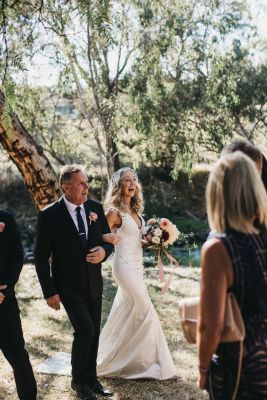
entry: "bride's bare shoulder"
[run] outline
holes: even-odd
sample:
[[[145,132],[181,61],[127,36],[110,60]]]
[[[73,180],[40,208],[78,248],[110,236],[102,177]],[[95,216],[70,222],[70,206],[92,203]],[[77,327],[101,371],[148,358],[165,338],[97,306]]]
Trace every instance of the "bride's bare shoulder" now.
[[[110,227],[117,227],[121,226],[122,220],[120,212],[120,210],[114,207],[115,208],[109,208],[106,212],[106,217],[108,221]]]

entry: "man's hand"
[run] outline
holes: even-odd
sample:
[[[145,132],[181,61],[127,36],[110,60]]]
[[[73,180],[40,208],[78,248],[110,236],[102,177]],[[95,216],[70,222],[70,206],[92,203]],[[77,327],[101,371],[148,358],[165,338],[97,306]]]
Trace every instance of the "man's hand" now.
[[[207,381],[207,373],[200,373],[199,376],[198,380],[197,385],[200,389],[204,390],[206,389]]]
[[[58,294],[55,295],[50,297],[46,299],[46,301],[49,307],[53,308],[55,310],[60,310],[60,302],[61,302],[60,298]]]
[[[87,254],[86,258],[87,262],[89,262],[93,264],[98,264],[102,262],[105,257],[106,253],[102,246],[96,246],[89,251],[91,252]]]
[[[2,290],[7,288],[7,285],[0,285],[0,300],[0,304],[2,304],[5,298],[5,296],[1,291]]]

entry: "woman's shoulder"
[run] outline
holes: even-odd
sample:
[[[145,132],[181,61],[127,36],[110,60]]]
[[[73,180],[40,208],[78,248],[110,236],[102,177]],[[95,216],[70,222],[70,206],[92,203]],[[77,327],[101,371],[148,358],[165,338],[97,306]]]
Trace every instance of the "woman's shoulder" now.
[[[116,217],[115,216],[123,217],[127,214],[124,211],[119,208],[115,207],[116,206],[113,206],[109,207],[105,210],[105,214],[108,215]]]
[[[226,236],[215,236],[214,234],[214,236],[210,238],[203,244],[202,249],[202,256],[208,257],[215,257],[220,255],[220,254],[225,252],[225,247],[222,239]]]
[[[114,207],[109,207],[109,208],[105,210],[105,213],[107,218],[110,225],[119,227],[120,225],[121,227],[123,217],[121,212],[118,208]]]
[[[224,244],[224,240],[220,238],[214,238],[207,240],[204,244],[202,248],[201,256],[201,260],[202,270],[205,271],[206,276],[208,276],[210,280],[215,279],[219,276],[222,276],[222,274],[226,274],[228,282],[228,286],[231,286],[233,282],[232,269],[232,263],[231,258]]]

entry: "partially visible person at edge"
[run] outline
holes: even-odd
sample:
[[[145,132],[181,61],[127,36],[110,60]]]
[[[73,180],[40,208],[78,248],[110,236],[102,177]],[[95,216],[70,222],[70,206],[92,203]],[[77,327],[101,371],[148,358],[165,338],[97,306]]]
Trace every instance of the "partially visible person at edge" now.
[[[235,138],[227,145],[222,149],[221,156],[229,154],[233,154],[234,152],[239,151],[246,155],[254,162],[257,169],[262,178],[262,180],[267,191],[267,179],[266,160],[265,158],[258,148],[258,147],[249,141],[243,138]],[[213,230],[209,232],[207,240],[213,238],[217,233]]]
[[[258,147],[249,141],[243,138],[235,138],[229,144],[225,146],[221,153],[221,157],[227,154],[231,154],[237,151],[239,151],[243,153],[249,157],[254,162],[257,169],[263,180],[263,176],[264,173],[264,179],[265,177],[265,171],[266,167],[263,171],[263,162],[265,158],[261,152],[258,148]],[[263,181],[265,187],[265,182]]]
[[[18,396],[20,400],[36,400],[37,392],[37,388],[35,380],[27,351],[26,352],[20,317],[20,312],[16,298],[14,288],[19,278],[23,264],[23,248],[21,243],[19,231],[13,215],[0,209],[0,252],[1,256],[0,269],[0,319],[1,323],[0,336],[0,349],[7,360],[10,364],[13,370]]]
[[[221,400],[239,399],[256,400],[267,399],[267,264],[267,195],[255,165],[250,158],[240,152],[222,156],[210,173],[206,191],[207,212],[210,228],[224,234],[206,241],[202,249],[202,263],[200,317],[198,325],[198,337],[199,377],[198,384],[201,389],[208,389],[210,399]],[[224,324],[224,320],[226,296],[229,291],[233,292],[240,307],[246,330],[245,342],[219,343]]]

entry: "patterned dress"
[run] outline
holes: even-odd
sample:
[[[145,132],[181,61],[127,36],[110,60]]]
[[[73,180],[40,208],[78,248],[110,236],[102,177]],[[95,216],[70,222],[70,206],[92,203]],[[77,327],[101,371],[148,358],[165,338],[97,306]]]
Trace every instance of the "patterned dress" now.
[[[240,306],[246,330],[246,336],[243,343],[221,343],[214,354],[211,362],[208,388],[210,399],[221,400],[267,400],[267,233],[264,229],[258,234],[246,234],[229,228],[224,236],[220,237],[226,248],[232,262],[234,274],[234,285],[228,290],[234,293]]]

